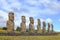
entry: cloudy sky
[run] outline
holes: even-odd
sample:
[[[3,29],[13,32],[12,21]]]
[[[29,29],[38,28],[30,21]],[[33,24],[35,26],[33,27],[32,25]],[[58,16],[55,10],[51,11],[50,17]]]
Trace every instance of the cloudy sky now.
[[[29,22],[29,18],[31,15],[34,19],[35,25],[34,23],[35,27],[36,30],[37,19],[39,19],[37,18],[41,19],[42,22],[45,21],[47,25],[48,22],[52,24],[54,24],[54,30],[56,31],[60,31],[60,0],[0,0],[0,27],[5,27],[6,26],[6,22],[8,19],[8,13],[11,11],[13,11],[15,15],[14,14],[15,18],[15,21],[14,19],[15,23],[15,29],[18,25],[19,27],[21,22],[21,17],[22,15],[26,16],[26,23],[28,29]]]

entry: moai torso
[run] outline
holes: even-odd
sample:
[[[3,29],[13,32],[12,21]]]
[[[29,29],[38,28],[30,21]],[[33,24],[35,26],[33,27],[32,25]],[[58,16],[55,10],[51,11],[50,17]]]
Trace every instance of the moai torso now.
[[[48,33],[50,33],[50,23],[48,23]]]
[[[37,33],[41,33],[41,22],[39,18],[38,20],[37,29]]]
[[[12,12],[10,12],[8,16],[9,16],[9,20],[8,20],[6,25],[7,27],[7,32],[9,33],[13,33],[14,29],[14,13]]]
[[[30,32],[32,32],[33,34],[34,30],[34,24],[31,24],[30,22],[29,27]]]
[[[21,29],[21,33],[25,33],[26,31],[26,20],[25,16],[22,16],[21,20],[22,19],[21,25],[20,23]]]
[[[24,33],[26,32],[26,24],[25,23],[21,23],[21,32]]]
[[[47,23],[43,22],[43,33],[46,33],[46,24]]]
[[[34,21],[33,17],[28,18],[30,19],[29,29],[30,33],[34,33]]]
[[[14,22],[12,22],[8,20],[7,23],[7,31],[9,32],[13,32],[14,30]]]

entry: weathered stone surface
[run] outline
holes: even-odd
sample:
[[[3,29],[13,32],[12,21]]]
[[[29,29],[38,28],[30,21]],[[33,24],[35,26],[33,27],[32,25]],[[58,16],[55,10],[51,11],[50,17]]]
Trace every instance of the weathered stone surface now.
[[[53,24],[51,24],[52,30],[52,34],[54,31],[53,26],[54,28]]]
[[[12,21],[14,21],[14,13],[13,12],[9,12],[9,16],[8,14],[9,18],[9,20]]]
[[[28,18],[30,19],[29,28],[30,33],[34,33],[34,21],[33,17]]]
[[[9,18],[9,19],[6,24],[7,28],[7,32],[9,33],[13,33],[14,29],[14,13],[13,12],[9,12],[9,16],[8,14]]]
[[[26,31],[26,17],[24,16],[21,17],[22,21],[20,25],[21,27],[21,33],[25,33]]]
[[[47,23],[43,22],[43,31],[42,29],[43,33],[46,33],[46,24]]]
[[[50,23],[48,23],[48,33],[50,33]]]
[[[41,20],[39,19],[37,19],[38,23],[37,24],[37,33],[41,33]]]

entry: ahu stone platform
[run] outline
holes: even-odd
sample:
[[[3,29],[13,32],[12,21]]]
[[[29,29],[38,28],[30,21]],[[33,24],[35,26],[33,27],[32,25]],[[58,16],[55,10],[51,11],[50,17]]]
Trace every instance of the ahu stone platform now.
[[[9,33],[0,33],[0,36],[57,36],[59,34],[57,33],[39,33],[41,34],[37,33],[11,33],[13,34]]]

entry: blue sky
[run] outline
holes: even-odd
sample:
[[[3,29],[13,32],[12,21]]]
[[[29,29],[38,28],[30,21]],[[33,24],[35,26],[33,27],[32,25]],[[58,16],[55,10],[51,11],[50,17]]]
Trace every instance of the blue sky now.
[[[26,16],[26,23],[28,29],[29,22],[29,18],[31,15],[34,19],[34,23],[35,27],[36,30],[37,20],[38,18],[41,19],[42,22],[45,21],[47,25],[48,22],[52,24],[54,24],[54,30],[56,31],[60,31],[60,0],[0,0],[0,27],[2,27],[6,26],[6,22],[8,19],[8,13],[11,11],[13,11],[15,15],[14,14],[15,18],[15,21],[14,19],[15,23],[15,28],[18,26],[20,26],[21,20],[21,16],[24,15]]]

